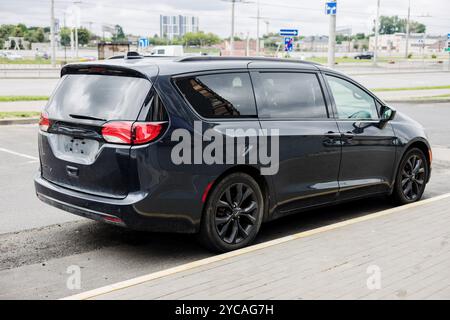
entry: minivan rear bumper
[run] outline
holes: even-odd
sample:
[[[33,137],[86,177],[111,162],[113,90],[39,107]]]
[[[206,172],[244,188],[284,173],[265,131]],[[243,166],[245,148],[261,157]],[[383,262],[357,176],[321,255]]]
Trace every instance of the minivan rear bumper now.
[[[198,231],[198,224],[188,217],[184,216],[174,216],[169,214],[159,213],[152,214],[148,212],[142,213],[138,211],[139,203],[144,200],[148,203],[148,193],[142,192],[129,193],[124,199],[115,199],[86,194],[65,188],[45,180],[39,172],[34,179],[36,194],[40,200],[52,206],[86,218],[104,222],[137,230],[156,232],[167,232],[194,233]]]

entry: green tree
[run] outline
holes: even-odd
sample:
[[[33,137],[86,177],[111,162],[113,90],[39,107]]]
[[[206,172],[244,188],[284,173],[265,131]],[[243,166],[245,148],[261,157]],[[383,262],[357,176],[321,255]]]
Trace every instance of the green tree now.
[[[78,34],[78,43],[81,45],[85,45],[89,43],[91,36],[91,34],[87,28],[82,27],[80,28],[79,28],[77,32]]]
[[[379,30],[380,34],[406,33],[407,27],[407,19],[402,19],[397,16],[380,16],[380,23]],[[410,33],[426,33],[426,26],[423,24],[416,21],[410,21]]]
[[[216,44],[220,42],[220,38],[216,35],[212,33],[205,33],[202,31],[194,33],[190,32],[191,33],[186,33],[183,37],[183,43],[188,46],[210,46]]]
[[[112,38],[113,41],[122,41],[126,40],[126,37],[122,27],[119,25],[115,25],[115,33]]]
[[[25,40],[31,42],[29,43],[44,42],[45,38],[43,29],[38,27],[36,28],[30,28],[25,32],[24,37]]]
[[[65,27],[62,27],[60,31],[60,42],[62,46],[67,47],[65,46],[70,46],[70,35],[71,31],[69,28]]]

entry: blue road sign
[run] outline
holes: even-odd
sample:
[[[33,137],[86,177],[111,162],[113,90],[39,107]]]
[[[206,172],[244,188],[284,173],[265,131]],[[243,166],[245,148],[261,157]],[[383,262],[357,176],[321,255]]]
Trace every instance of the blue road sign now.
[[[149,42],[148,38],[140,38],[139,41],[139,47],[144,48],[148,47],[149,46]]]
[[[293,51],[293,47],[294,39],[291,37],[285,37],[285,51],[287,52],[291,52]]]
[[[450,33],[448,33],[448,40],[450,40]]]
[[[326,5],[326,14],[329,15],[336,15],[337,13],[337,2],[327,2]]]
[[[297,29],[281,29],[279,34],[282,36],[287,36],[291,37],[295,36],[294,37],[298,36],[299,33]]]

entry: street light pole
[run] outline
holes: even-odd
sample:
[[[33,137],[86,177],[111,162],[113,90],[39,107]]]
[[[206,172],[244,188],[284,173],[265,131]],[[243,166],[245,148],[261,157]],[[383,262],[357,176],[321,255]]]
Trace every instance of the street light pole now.
[[[329,14],[330,18],[329,28],[329,32],[328,53],[328,63],[329,67],[333,68],[335,65],[335,55],[336,35],[336,14]],[[338,2],[335,0],[333,0],[333,2]]]
[[[405,54],[405,58],[408,58],[409,52],[409,46],[410,28],[410,17],[411,1],[409,0],[408,7],[408,12],[406,28],[406,39]]]
[[[56,65],[56,59],[55,38],[55,24],[54,5],[54,0],[51,0],[51,18],[50,33],[51,51],[52,49],[51,57],[51,61],[52,67],[55,67]]]
[[[377,3],[377,11],[375,25],[375,43],[374,54],[373,65],[376,66],[378,61],[378,48],[379,32],[379,28],[380,10],[380,0],[378,0]]]

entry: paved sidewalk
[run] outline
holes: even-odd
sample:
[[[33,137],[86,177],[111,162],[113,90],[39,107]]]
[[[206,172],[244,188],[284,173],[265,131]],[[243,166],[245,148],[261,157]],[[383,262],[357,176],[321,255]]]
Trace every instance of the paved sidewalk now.
[[[416,204],[388,210],[288,237],[270,245],[262,244],[236,252],[202,260],[184,266],[99,289],[71,298],[116,299],[433,299],[450,299],[450,194]],[[379,279],[380,289],[376,289],[377,283],[374,279]],[[367,281],[373,285],[369,290]]]

